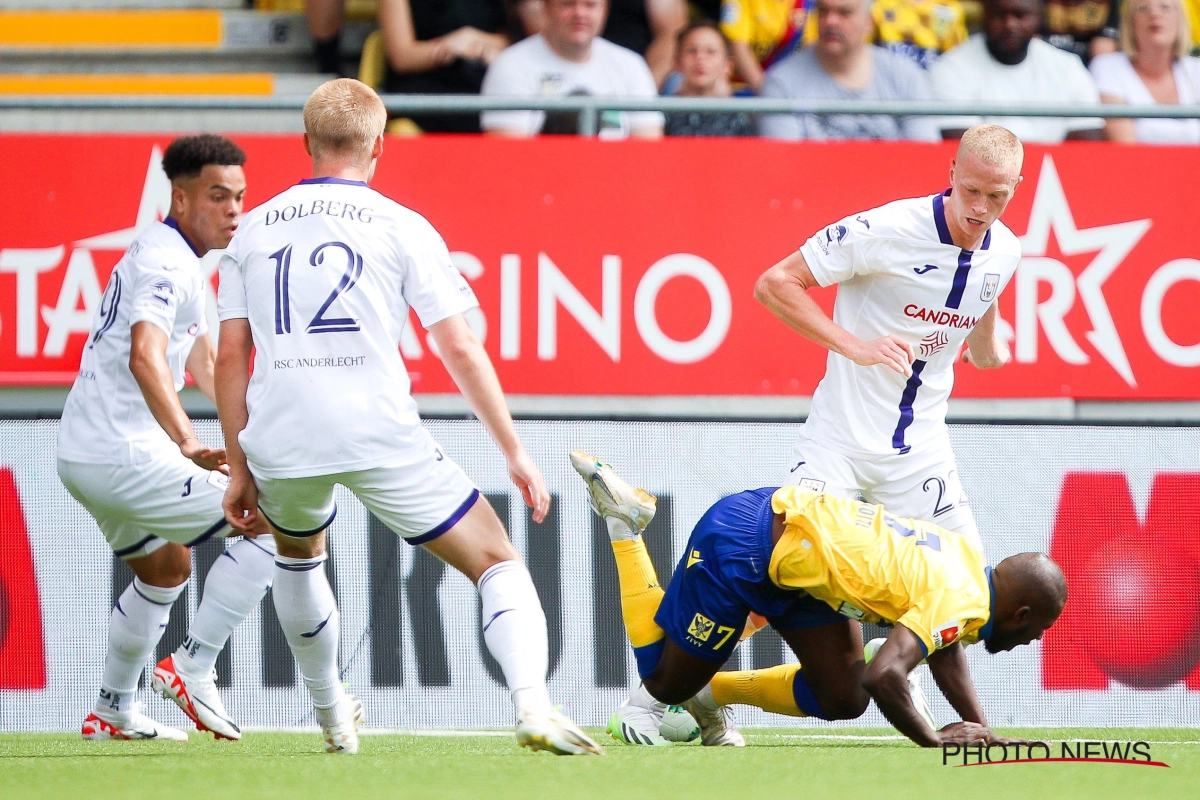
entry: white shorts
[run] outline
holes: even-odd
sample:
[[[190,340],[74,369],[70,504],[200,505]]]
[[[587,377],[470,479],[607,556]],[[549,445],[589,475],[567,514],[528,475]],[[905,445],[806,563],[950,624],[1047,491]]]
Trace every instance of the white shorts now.
[[[146,556],[170,542],[194,546],[214,536],[225,536],[231,531],[224,518],[222,501],[228,480],[222,473],[203,469],[181,454],[164,453],[149,462],[125,465],[91,464],[59,460],[56,468],[65,487],[94,517],[115,555],[127,561]]]
[[[398,467],[383,467],[302,478],[254,478],[259,491],[259,508],[273,526],[282,533],[295,537],[311,536],[323,531],[333,522],[337,512],[334,496],[334,485],[341,484],[354,494],[373,515],[410,544],[417,545],[433,540],[453,527],[471,508],[479,498],[479,491],[459,466],[448,457],[434,444],[427,457],[415,464]]]
[[[850,457],[812,441],[803,430],[794,447],[795,458],[784,483],[803,486],[812,490],[852,498],[860,496],[868,502],[881,505],[898,516],[924,520],[968,536],[983,550],[981,539],[957,471],[954,454],[948,440],[927,448],[914,447],[909,453]]]

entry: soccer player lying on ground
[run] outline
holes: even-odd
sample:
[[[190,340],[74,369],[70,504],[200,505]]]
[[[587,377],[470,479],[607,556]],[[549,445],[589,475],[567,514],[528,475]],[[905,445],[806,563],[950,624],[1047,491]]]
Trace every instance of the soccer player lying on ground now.
[[[161,724],[141,712],[134,699],[139,677],[165,630],[173,604],[185,589],[191,570],[191,546],[231,533],[221,507],[225,484],[225,450],[208,448],[199,440],[178,396],[187,369],[200,389],[212,400],[214,350],[206,329],[204,280],[199,259],[209,250],[227,247],[238,224],[246,185],[242,167],[246,156],[236,144],[217,135],[178,138],[165,150],[162,165],[172,185],[170,214],[142,230],[114,269],[94,319],[78,375],[65,404],[57,444],[57,469],[64,486],[93,516],[116,556],[126,561],[136,577],[117,600],[109,622],[107,650],[98,700],[81,727],[84,739],[188,739],[184,731]],[[151,686],[178,704],[200,729],[225,739],[239,739],[242,733],[225,710],[215,685],[214,663],[235,626],[256,607],[271,584],[275,545],[269,536],[253,539],[266,525],[243,530],[247,537],[226,549],[207,574],[202,598],[183,646],[157,663]]]
[[[312,157],[313,175],[252,210],[222,260],[218,305],[221,333],[216,371],[217,401],[228,449],[230,484],[225,501],[226,517],[239,529],[265,517],[278,543],[273,595],[279,621],[311,695],[329,752],[353,754],[359,748],[354,715],[338,671],[338,610],[324,571],[325,531],[335,517],[334,485],[344,485],[382,522],[413,546],[421,545],[475,582],[482,599],[483,640],[501,667],[515,707],[516,737],[522,746],[564,754],[599,754],[601,748],[552,705],[547,691],[548,640],[545,616],[532,579],[487,500],[421,425],[398,344],[411,307],[432,336],[445,366],[506,458],[509,474],[540,523],[549,509],[550,496],[542,476],[517,435],[492,364],[462,315],[478,305],[473,291],[452,263],[445,242],[425,219],[368,186],[384,146],[385,107],[375,91],[355,80],[338,79],[319,86],[304,106],[305,147]]]
[[[1066,583],[1060,568],[1044,554],[1024,553],[1002,560],[993,570],[968,536],[924,522],[894,517],[880,506],[813,492],[797,486],[748,490],[717,501],[697,523],[666,592],[661,589],[640,534],[655,515],[655,499],[643,490],[632,488],[606,464],[576,450],[571,462],[587,483],[592,507],[606,522],[617,564],[623,616],[645,690],[658,704],[630,703],[619,708],[609,728],[616,738],[631,744],[665,744],[658,731],[666,704],[681,704],[698,720],[705,741],[721,738],[726,724],[723,706],[745,703],[774,713],[834,720],[859,718],[872,698],[892,725],[919,745],[1005,741],[990,730],[970,676],[962,645],[982,641],[991,654],[1035,641],[1058,619],[1066,600]],[[750,611],[763,615],[788,644],[801,663],[745,672],[717,672],[733,650]],[[935,731],[916,713],[906,675],[925,658],[935,681],[962,721]],[[896,624],[870,664],[865,664],[858,620]]]

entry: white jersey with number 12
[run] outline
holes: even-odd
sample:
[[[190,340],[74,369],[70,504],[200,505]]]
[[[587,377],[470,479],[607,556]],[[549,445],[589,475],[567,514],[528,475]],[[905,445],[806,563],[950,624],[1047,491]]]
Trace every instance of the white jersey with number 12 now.
[[[425,456],[427,448],[415,446],[419,419],[406,368],[397,348],[411,306],[425,328],[478,305],[473,291],[451,262],[445,242],[426,219],[359,182],[323,177],[303,181],[249,212],[221,262],[217,313],[221,320],[248,318],[256,351],[247,398],[249,421],[239,440],[255,477],[294,478],[404,465]]]
[[[820,286],[838,285],[833,321],[865,342],[894,334],[911,343],[916,357],[909,378],[884,365],[862,366],[830,351],[825,375],[815,392],[805,430],[813,441],[849,456],[892,454],[939,445],[948,438],[945,420],[956,358],[967,335],[1008,284],[1021,258],[1018,238],[998,220],[992,224],[978,250],[970,251],[954,246],[946,221],[944,205],[950,190],[943,194],[899,201],[846,218],[818,232],[799,249]]]

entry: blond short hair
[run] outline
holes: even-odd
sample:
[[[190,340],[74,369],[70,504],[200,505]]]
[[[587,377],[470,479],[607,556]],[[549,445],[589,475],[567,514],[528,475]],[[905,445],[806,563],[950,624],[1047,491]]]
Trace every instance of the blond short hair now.
[[[961,159],[968,153],[973,153],[986,163],[995,166],[1004,166],[1015,165],[1019,170],[1023,163],[1023,147],[1018,137],[1006,128],[992,124],[981,124],[968,129],[961,138],[956,158]]]
[[[317,159],[333,155],[350,156],[356,161],[369,162],[371,151],[377,138],[383,133],[387,119],[386,108],[378,95],[372,88],[355,79],[340,78],[323,83],[311,95],[304,106],[303,119],[313,157]]]
[[[1119,41],[1120,49],[1132,60],[1137,58],[1138,50],[1133,35],[1131,20],[1134,3],[1140,4],[1146,0],[1125,0],[1121,3],[1120,16]],[[1180,0],[1170,0],[1175,4],[1178,20],[1178,28],[1176,40],[1173,50],[1174,59],[1184,58],[1189,55],[1191,48],[1191,24],[1189,15]]]

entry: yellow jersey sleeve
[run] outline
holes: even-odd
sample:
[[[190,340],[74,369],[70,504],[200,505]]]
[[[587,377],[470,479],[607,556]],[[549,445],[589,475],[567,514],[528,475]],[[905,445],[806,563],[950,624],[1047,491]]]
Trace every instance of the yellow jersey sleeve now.
[[[747,0],[722,0],[720,11],[720,29],[730,41],[748,44],[753,43],[754,35],[754,20]]]
[[[965,600],[962,593],[954,590],[938,589],[923,594],[896,622],[912,631],[922,641],[927,655],[959,641],[969,644],[977,640],[979,631],[990,615],[990,609]]]

